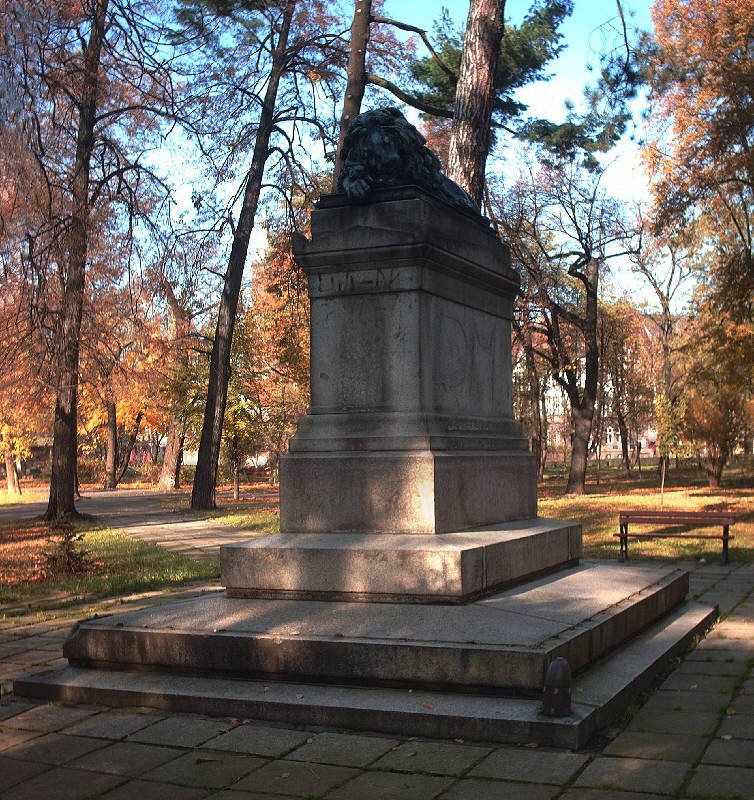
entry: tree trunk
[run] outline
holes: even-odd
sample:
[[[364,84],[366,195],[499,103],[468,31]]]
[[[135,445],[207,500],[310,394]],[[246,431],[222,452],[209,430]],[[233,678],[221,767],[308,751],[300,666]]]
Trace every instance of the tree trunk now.
[[[343,164],[341,153],[346,132],[351,121],[359,114],[364,94],[366,82],[366,56],[370,33],[370,21],[372,0],[355,0],[355,6],[354,15],[350,32],[350,44],[347,68],[347,80],[342,113],[340,123],[332,184],[332,191],[336,192],[338,188],[338,177]]]
[[[240,499],[240,467],[238,461],[236,461],[233,466],[234,488],[233,493],[233,497],[236,501]]]
[[[583,330],[585,351],[585,363],[584,384],[580,399],[576,382],[573,378],[568,388],[574,426],[574,435],[569,476],[566,493],[580,495],[585,493],[586,472],[589,440],[591,435],[598,385],[599,363],[599,349],[597,341],[599,264],[596,258],[591,258],[586,266],[583,278],[586,296]]]
[[[185,430],[182,430],[180,437],[179,449],[176,462],[175,473],[174,480],[175,478],[175,488],[178,489],[181,487],[181,469],[183,460],[183,456],[185,440]]]
[[[231,250],[218,312],[217,326],[211,358],[207,399],[191,499],[191,509],[212,509],[216,508],[215,493],[222,431],[230,371],[230,358],[236,312],[248,247],[258,205],[266,160],[269,154],[269,144],[275,121],[275,108],[279,83],[288,61],[287,42],[296,0],[287,0],[276,48],[273,52],[273,62],[259,123],[252,159],[252,164],[247,176],[245,192]]]
[[[143,411],[139,411],[135,419],[133,428],[125,448],[123,451],[119,470],[116,479],[116,486],[123,478],[128,468],[132,452],[137,439],[141,421],[143,417]]]
[[[586,471],[588,459],[588,449],[592,426],[593,408],[585,410],[581,408],[576,408],[571,411],[574,429],[569,476],[566,490],[567,494],[583,495],[585,491]]]
[[[492,113],[495,94],[495,79],[500,48],[504,27],[504,0],[471,0],[463,44],[463,48],[455,99],[449,151],[448,176],[464,188],[481,208],[483,198],[485,169],[489,148]]]
[[[6,472],[6,477],[7,491],[9,495],[20,495],[21,491],[15,462],[10,451],[6,450],[4,453],[4,460]]]
[[[625,477],[630,478],[631,476],[631,469],[629,449],[629,435],[626,417],[619,408],[616,415],[617,417],[618,427],[621,439],[622,457],[624,467]]]
[[[541,412],[540,382],[535,360],[530,326],[524,323],[522,333],[522,341],[524,349],[525,361],[530,392],[530,406],[532,418],[532,451],[536,459],[538,476],[542,477],[544,468],[543,457],[543,426]]]
[[[543,383],[540,394],[541,406],[541,414],[540,418],[542,423],[541,452],[541,461],[538,474],[539,480],[543,480],[546,466],[549,449],[548,441],[549,435],[549,424],[546,403],[546,383]]]
[[[162,466],[158,483],[158,488],[165,491],[173,490],[178,488],[179,461],[181,460],[182,440],[182,424],[177,415],[171,414]]]
[[[117,479],[116,475],[118,458],[118,439],[116,403],[111,399],[106,400],[107,420],[106,463],[104,489],[109,490],[115,489],[117,484]]]
[[[72,168],[71,189],[71,216],[68,233],[67,274],[64,278],[59,335],[58,371],[53,431],[52,470],[48,505],[44,517],[48,520],[77,513],[74,502],[77,462],[77,395],[79,372],[79,349],[84,290],[90,210],[89,199],[89,185],[90,165],[93,149],[101,50],[105,31],[105,22],[109,0],[99,0],[94,9],[90,34],[84,54],[75,161]]]
[[[707,477],[709,488],[720,489],[722,473],[728,459],[728,452],[724,450],[717,452],[709,453],[702,461]]]

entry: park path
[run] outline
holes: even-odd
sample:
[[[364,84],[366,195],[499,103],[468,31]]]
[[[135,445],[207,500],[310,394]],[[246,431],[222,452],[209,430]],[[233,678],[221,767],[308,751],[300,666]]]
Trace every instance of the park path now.
[[[86,490],[76,504],[78,511],[96,517],[99,522],[110,527],[120,529],[137,538],[156,542],[167,549],[197,557],[217,556],[221,545],[241,541],[250,537],[249,531],[219,522],[198,517],[188,509],[188,494],[184,492],[161,492],[133,489],[108,490]],[[38,517],[46,510],[46,501],[0,506],[0,522]],[[262,489],[251,496],[258,499],[276,500],[276,492]]]

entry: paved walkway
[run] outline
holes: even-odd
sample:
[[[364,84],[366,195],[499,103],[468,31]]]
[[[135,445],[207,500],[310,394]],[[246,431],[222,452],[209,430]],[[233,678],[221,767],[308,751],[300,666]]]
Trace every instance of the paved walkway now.
[[[665,800],[669,798],[754,798],[754,565],[692,565],[691,595],[720,606],[723,618],[622,727],[613,728],[581,753],[543,748],[485,745],[308,729],[292,729],[251,720],[162,713],[140,708],[115,709],[35,703],[9,694],[11,680],[17,675],[64,663],[60,647],[74,618],[163,602],[216,587],[207,584],[176,590],[150,593],[60,612],[48,619],[33,613],[0,620],[0,797],[9,800],[76,800],[92,797],[131,800],[209,798],[216,800],[287,800],[306,797],[333,800],[524,800]]]
[[[168,549],[197,557],[218,555],[221,545],[249,538],[249,531],[203,518],[203,515],[188,511],[188,496],[186,492],[164,492],[128,489],[107,491],[96,489],[83,491],[83,497],[75,503],[79,512],[95,516],[102,524],[125,531],[136,538],[156,542]],[[0,522],[16,519],[30,519],[44,514],[46,502],[29,503],[0,506]],[[252,494],[246,493],[244,499],[259,502],[259,508],[270,507],[277,499],[276,490],[260,488]]]

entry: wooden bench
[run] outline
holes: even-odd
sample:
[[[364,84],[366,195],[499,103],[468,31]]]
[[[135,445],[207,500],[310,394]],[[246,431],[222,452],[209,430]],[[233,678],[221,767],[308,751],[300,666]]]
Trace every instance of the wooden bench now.
[[[729,534],[729,527],[737,521],[733,513],[712,511],[706,512],[657,511],[631,511],[625,510],[619,512],[619,533],[613,536],[620,538],[620,560],[628,560],[628,536],[636,539],[671,538],[717,539],[722,541],[722,565],[728,564],[728,542],[735,537]],[[692,528],[722,526],[722,534],[671,533],[659,532],[643,533],[629,532],[629,525],[657,525],[686,526]]]

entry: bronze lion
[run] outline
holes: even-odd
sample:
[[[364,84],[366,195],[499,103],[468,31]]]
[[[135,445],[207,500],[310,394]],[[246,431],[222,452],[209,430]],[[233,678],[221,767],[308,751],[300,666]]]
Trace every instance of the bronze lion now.
[[[372,189],[414,185],[439,196],[447,202],[479,213],[479,209],[467,192],[442,174],[439,158],[425,146],[426,140],[397,108],[385,107],[363,113],[354,118],[347,131],[342,151],[343,165],[338,180],[338,188],[352,200],[360,202],[367,200]]]

